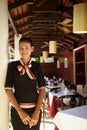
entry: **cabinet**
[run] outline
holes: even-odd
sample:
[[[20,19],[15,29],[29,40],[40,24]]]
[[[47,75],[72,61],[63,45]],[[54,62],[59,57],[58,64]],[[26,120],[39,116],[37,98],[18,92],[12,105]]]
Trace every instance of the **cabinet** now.
[[[77,84],[87,84],[87,45],[83,45],[73,50],[73,59],[74,73],[74,83]]]

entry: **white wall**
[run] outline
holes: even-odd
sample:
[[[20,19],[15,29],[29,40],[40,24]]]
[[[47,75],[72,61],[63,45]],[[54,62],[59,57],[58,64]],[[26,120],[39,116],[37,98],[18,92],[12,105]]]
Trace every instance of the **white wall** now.
[[[0,130],[6,130],[10,129],[8,127],[8,101],[7,96],[4,90],[4,86],[6,73],[8,60],[8,52],[7,48],[8,50],[7,44],[8,46],[8,4],[7,0],[0,0]]]

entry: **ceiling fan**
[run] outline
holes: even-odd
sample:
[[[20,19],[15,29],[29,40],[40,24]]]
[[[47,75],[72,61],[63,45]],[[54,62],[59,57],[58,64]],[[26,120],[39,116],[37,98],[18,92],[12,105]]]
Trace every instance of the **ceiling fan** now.
[[[40,47],[42,48],[42,49],[46,47],[49,47],[49,42],[44,42],[44,45]],[[60,42],[59,44],[58,42],[57,47],[62,44]]]
[[[65,33],[70,33],[73,25],[72,23],[72,19],[67,18],[65,19],[61,22],[57,22],[57,28],[58,28],[64,32]]]
[[[44,45],[40,47],[42,48],[42,49],[50,45],[49,44],[48,42],[44,42]]]

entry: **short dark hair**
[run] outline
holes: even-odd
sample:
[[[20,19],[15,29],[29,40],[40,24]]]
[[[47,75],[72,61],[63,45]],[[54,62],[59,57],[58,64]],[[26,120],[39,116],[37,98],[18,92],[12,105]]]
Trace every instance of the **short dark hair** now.
[[[32,47],[33,45],[33,43],[31,39],[27,37],[24,37],[20,38],[19,42],[19,46],[21,42],[26,42],[30,44]]]

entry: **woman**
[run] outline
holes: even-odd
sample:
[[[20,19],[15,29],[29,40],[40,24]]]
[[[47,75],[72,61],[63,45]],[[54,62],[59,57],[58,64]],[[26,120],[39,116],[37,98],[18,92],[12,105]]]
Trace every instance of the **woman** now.
[[[31,59],[30,57],[33,51],[34,51],[34,47],[32,43],[31,39],[27,38],[21,38],[19,42],[19,52],[21,57],[19,61],[16,61],[12,62],[9,64],[7,73],[5,86],[6,92],[12,105],[11,112],[11,118],[13,129],[14,130],[39,130],[41,117],[41,111],[42,101],[44,97],[45,87],[44,77],[40,64],[36,62],[31,61]]]

